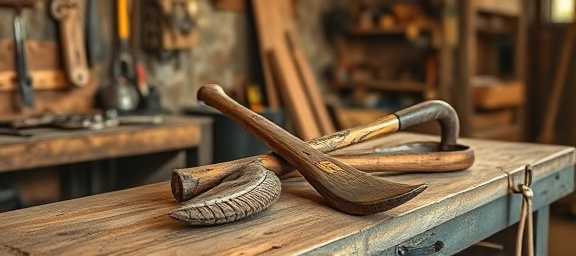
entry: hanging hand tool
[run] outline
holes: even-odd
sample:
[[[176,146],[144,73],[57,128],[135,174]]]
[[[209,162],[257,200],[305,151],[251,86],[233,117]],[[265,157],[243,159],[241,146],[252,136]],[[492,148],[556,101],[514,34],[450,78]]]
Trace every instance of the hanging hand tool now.
[[[20,20],[19,12],[18,10],[14,17],[13,23],[14,27],[14,34],[16,54],[17,64],[18,87],[22,98],[22,102],[25,107],[33,110],[35,106],[34,101],[34,93],[32,85],[32,79],[30,76],[27,64],[26,56],[25,33]]]
[[[53,0],[51,4],[51,12],[53,16],[59,23],[59,28],[60,38],[62,45],[61,49],[64,57],[64,65],[67,76],[70,82],[76,86],[82,87],[87,85],[90,76],[87,64],[85,47],[84,44],[81,24],[81,16],[81,12],[79,12],[79,0]]]
[[[141,34],[140,25],[141,21],[140,0],[131,0],[131,25],[132,25],[130,41],[131,45],[130,47],[133,55],[135,75],[135,80],[136,86],[140,95],[141,103],[141,107],[146,110],[147,104],[147,100],[150,92],[146,76],[146,70],[144,66],[141,61],[140,54],[139,55],[141,43],[140,42]]]
[[[146,18],[142,20],[143,35],[142,42],[144,47],[151,50],[171,51],[188,49],[194,46],[198,40],[198,23],[199,1],[195,0],[148,0],[142,2],[143,12]]]
[[[113,83],[107,87],[103,93],[104,99],[103,99],[105,107],[113,109],[123,113],[129,112],[135,110],[139,102],[139,96],[135,84],[135,75],[133,58],[129,51],[129,47],[128,43],[129,35],[128,4],[128,0],[117,0],[117,20],[118,46],[113,65]]]
[[[93,66],[104,58],[104,49],[102,43],[102,38],[100,32],[100,26],[99,9],[98,4],[99,0],[88,0],[86,14],[86,38],[87,58],[89,66]]]

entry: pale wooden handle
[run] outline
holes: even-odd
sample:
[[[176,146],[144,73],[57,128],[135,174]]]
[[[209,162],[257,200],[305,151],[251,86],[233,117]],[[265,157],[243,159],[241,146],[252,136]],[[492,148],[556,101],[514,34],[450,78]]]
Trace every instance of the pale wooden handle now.
[[[84,40],[83,39],[83,31],[81,25],[79,11],[80,5],[79,0],[53,0],[51,7],[53,16],[59,21],[60,38],[62,43],[62,47],[64,64],[67,76],[69,80],[73,85],[81,87],[88,85],[90,73],[87,62]]]
[[[367,172],[449,172],[467,169],[473,165],[475,159],[474,152],[470,147],[462,145],[452,145],[450,151],[440,151],[441,144],[434,142],[420,142],[416,143],[410,143],[392,147],[380,148],[371,149],[373,150],[343,152],[331,156],[347,164]]]
[[[88,68],[85,48],[83,40],[83,35],[77,14],[78,11],[75,7],[72,11],[70,9],[71,15],[60,22],[64,55],[64,59],[67,75],[70,82],[76,86],[82,87],[88,84],[90,74]]]

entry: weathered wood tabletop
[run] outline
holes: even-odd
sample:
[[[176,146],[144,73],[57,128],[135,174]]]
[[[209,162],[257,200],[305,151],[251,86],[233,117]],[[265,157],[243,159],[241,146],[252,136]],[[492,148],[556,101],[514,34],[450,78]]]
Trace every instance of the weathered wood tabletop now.
[[[164,116],[162,124],[152,125],[126,125],[98,130],[65,130],[53,128],[42,128],[30,129],[26,131],[34,136],[24,137],[0,135],[0,172],[73,163],[85,161],[150,153],[182,149],[207,145],[206,150],[198,150],[199,158],[209,158],[202,163],[211,162],[211,143],[205,143],[204,138],[211,139],[211,119],[203,117],[175,116]]]
[[[424,235],[444,242],[443,254],[454,253],[517,221],[519,201],[510,196],[508,174],[515,181],[522,182],[525,164],[533,166],[534,209],[538,211],[573,189],[575,155],[572,147],[461,139],[460,143],[471,145],[476,153],[476,162],[471,169],[458,172],[437,174],[386,174],[387,179],[409,183],[429,182],[429,188],[416,198],[401,206],[387,212],[366,216],[354,216],[343,214],[328,207],[320,196],[301,177],[283,181],[282,195],[279,201],[263,212],[237,222],[213,227],[195,228],[171,219],[167,214],[179,206],[173,199],[167,182],[4,213],[0,215],[0,254],[30,255],[41,254],[59,255],[126,254],[214,255],[293,254],[330,254],[335,253],[388,254],[401,244]],[[436,137],[402,133],[360,146],[366,147],[412,141],[437,140]],[[444,229],[452,221],[458,221],[458,228]],[[476,212],[484,215],[469,215]],[[486,230],[492,226],[497,230]]]

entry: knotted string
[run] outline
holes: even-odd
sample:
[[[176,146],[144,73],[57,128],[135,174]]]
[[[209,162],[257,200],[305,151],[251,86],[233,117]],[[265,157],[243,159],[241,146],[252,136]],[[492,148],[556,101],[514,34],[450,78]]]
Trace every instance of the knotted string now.
[[[524,184],[518,184],[517,187],[511,185],[511,190],[515,193],[522,194],[523,198],[522,202],[520,220],[518,226],[518,230],[516,238],[516,256],[522,255],[523,243],[524,234],[526,233],[527,239],[527,245],[528,249],[527,256],[534,256],[534,247],[533,224],[532,206],[533,192],[530,187],[532,182],[532,170],[530,165],[526,165],[525,170],[525,175]]]

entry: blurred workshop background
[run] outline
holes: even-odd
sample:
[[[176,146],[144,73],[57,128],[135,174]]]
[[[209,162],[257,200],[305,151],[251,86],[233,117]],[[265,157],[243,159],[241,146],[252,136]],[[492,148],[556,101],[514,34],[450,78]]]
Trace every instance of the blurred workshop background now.
[[[357,0],[283,0],[279,1],[245,0],[0,0],[0,210],[5,211],[167,180],[175,168],[234,159],[268,151],[264,146],[222,115],[196,102],[196,90],[206,83],[218,83],[236,100],[306,140],[365,123],[422,101],[436,99],[445,100],[458,111],[461,126],[460,137],[570,145],[576,147],[576,119],[574,115],[576,88],[575,34],[576,0]],[[576,233],[576,200],[573,194],[553,204],[549,246],[551,255],[573,255],[576,247],[568,242]],[[439,128],[434,122],[416,127],[411,131],[438,134]]]

